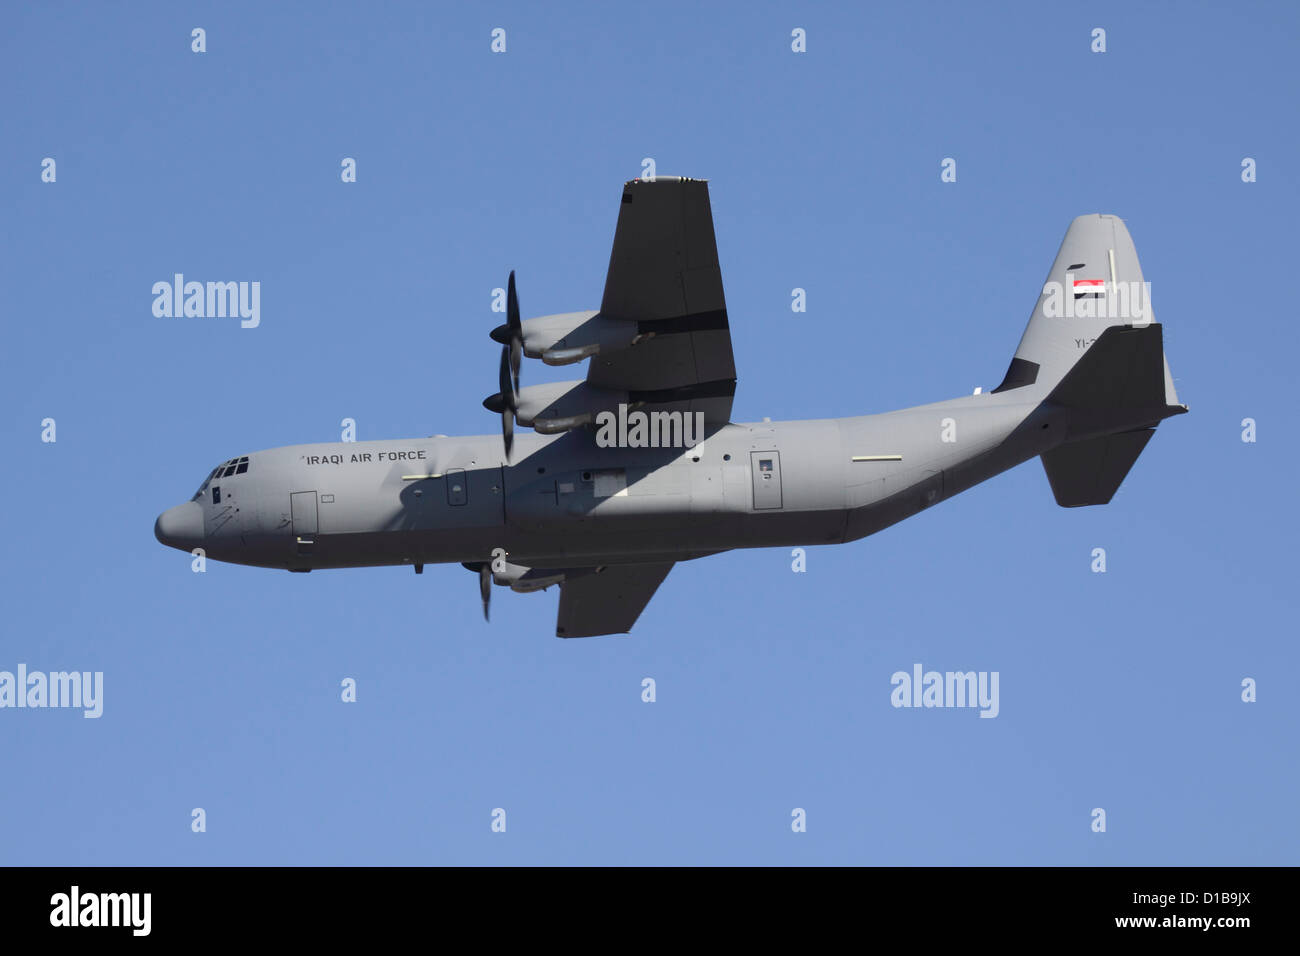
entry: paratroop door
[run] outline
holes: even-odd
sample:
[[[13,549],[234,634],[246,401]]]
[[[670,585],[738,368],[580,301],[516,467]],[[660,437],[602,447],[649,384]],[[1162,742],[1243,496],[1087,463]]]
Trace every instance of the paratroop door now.
[[[753,506],[755,510],[781,509],[782,505],[782,492],[779,453],[775,451],[751,452],[751,466],[753,489]]]
[[[292,532],[300,554],[309,553],[318,529],[318,508],[316,491],[291,493],[291,510]]]

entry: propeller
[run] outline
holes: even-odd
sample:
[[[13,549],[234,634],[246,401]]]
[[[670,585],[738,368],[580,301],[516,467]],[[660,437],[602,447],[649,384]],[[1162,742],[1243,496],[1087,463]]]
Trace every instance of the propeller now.
[[[502,353],[499,374],[499,381],[501,401],[502,428],[506,458],[509,459],[512,449],[515,414],[517,407],[516,397],[517,393],[513,387],[509,363],[509,348],[505,347]]]
[[[489,620],[489,612],[490,600],[493,582],[493,574],[491,568],[491,560],[481,562],[462,562],[462,566],[468,570],[476,572],[479,578],[479,587],[485,622]]]
[[[492,580],[492,574],[489,562],[484,562],[479,567],[479,580],[480,594],[483,607],[483,612],[485,621],[489,621],[489,610],[491,594]]]
[[[511,270],[508,281],[507,310],[507,325],[509,336],[509,362],[512,378],[514,393],[518,393],[520,386],[520,371],[522,355],[522,327],[517,295],[514,270]]]
[[[520,383],[519,375],[523,351],[522,327],[516,289],[514,270],[509,275],[507,298],[507,322],[493,330],[489,337],[503,345],[499,376],[499,392],[483,401],[485,407],[502,415],[502,431],[507,461],[510,456],[513,444],[513,429]]]
[[[516,391],[519,386],[519,372],[522,355],[523,338],[514,271],[512,270],[509,277],[507,292],[507,322],[493,329],[489,336],[495,341],[510,348],[511,369]]]

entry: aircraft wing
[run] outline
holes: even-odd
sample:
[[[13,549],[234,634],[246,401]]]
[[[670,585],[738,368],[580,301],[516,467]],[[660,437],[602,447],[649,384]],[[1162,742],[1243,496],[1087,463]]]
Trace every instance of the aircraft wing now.
[[[652,181],[632,180],[624,188],[599,318],[636,322],[640,338],[633,347],[592,357],[586,382],[594,386],[638,393],[640,401],[671,411],[704,412],[706,422],[728,423],[737,380],[719,265],[707,181],[661,176]]]
[[[565,580],[562,584],[555,635],[564,638],[584,637],[628,632],[673,566],[673,562],[649,564],[608,565],[591,573]]]

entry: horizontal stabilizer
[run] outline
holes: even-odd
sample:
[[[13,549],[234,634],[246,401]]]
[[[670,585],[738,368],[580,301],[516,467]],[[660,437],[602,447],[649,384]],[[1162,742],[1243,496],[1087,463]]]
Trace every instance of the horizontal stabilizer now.
[[[1069,408],[1093,411],[1103,411],[1165,408],[1166,402],[1164,357],[1161,324],[1154,323],[1144,326],[1113,326],[1103,332],[1048,396],[1047,401]]]
[[[609,565],[577,577],[566,577],[562,584],[557,618],[556,633],[558,637],[571,638],[629,632],[637,619],[673,566],[673,562],[647,564]]]
[[[1041,458],[1056,501],[1061,507],[1075,507],[1108,503],[1155,431],[1154,426],[1065,444],[1042,454]],[[1157,362],[1161,353],[1156,351]]]

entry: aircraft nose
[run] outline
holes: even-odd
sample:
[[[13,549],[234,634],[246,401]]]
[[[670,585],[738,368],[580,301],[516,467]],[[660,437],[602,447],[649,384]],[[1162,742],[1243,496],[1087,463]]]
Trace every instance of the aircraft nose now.
[[[155,525],[155,536],[162,544],[184,550],[188,550],[202,543],[204,533],[203,510],[198,503],[191,501],[164,511],[157,519]]]

